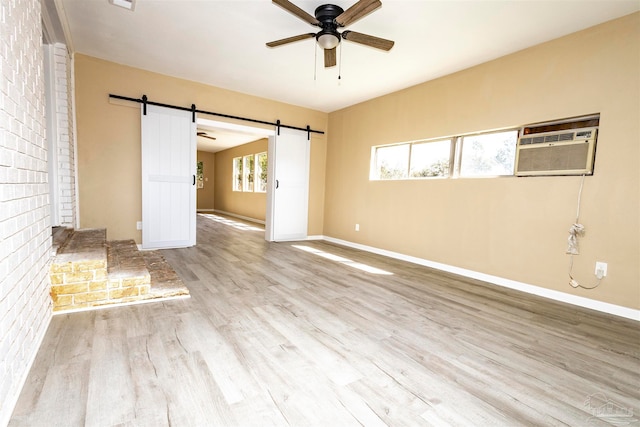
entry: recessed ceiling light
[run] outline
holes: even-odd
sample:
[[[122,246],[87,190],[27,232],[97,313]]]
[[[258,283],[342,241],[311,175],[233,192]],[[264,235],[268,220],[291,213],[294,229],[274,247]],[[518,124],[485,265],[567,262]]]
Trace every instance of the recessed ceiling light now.
[[[133,11],[135,7],[135,0],[109,0],[110,3],[116,6],[117,6]]]

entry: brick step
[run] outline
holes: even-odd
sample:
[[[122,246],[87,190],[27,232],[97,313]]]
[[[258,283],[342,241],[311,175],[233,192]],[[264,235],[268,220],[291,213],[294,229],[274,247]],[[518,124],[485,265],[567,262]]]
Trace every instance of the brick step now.
[[[77,260],[86,260],[93,259],[106,260],[106,229],[84,229],[80,230],[64,229],[59,236],[60,246],[58,247],[56,259],[60,262],[67,262]]]
[[[141,253],[151,277],[151,287],[149,292],[144,299],[175,297],[189,295],[189,291],[175,271],[158,251],[143,251]]]
[[[102,298],[100,293],[107,289],[107,264],[106,229],[87,229],[71,231],[57,249],[57,255],[53,258],[50,268],[51,294],[55,311],[89,307],[97,300]]]
[[[148,293],[151,285],[151,278],[143,257],[134,240],[120,240],[107,242],[108,266],[109,300],[119,300],[116,302],[129,302],[138,299]]]
[[[189,292],[175,272],[158,251],[140,252],[134,240],[106,241],[106,229],[89,229],[66,232],[58,231],[61,242],[50,267],[51,293],[54,304],[54,311],[85,309],[154,299],[183,296],[188,296]]]

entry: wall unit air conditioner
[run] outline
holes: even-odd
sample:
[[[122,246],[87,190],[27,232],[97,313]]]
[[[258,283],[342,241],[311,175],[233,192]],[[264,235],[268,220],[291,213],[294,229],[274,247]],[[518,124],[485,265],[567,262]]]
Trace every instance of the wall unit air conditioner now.
[[[593,175],[596,142],[598,127],[572,129],[523,135],[519,138],[517,146],[515,174],[519,176],[562,175]]]

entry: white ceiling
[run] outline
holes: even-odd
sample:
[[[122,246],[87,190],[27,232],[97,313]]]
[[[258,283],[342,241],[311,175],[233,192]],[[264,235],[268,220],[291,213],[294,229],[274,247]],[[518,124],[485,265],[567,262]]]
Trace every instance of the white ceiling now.
[[[382,0],[384,6],[346,28],[352,30],[396,41],[389,53],[343,40],[338,51],[338,66],[324,70],[322,53],[312,38],[275,48],[266,48],[266,42],[319,30],[267,0],[136,0],[134,12],[112,5],[106,0],[46,0],[55,4],[72,51],[147,70],[322,111],[328,112],[464,69],[504,55],[640,10],[639,0]],[[291,0],[311,15],[323,1]],[[333,4],[347,8],[356,0],[332,0]],[[127,96],[137,96],[146,90],[141,87],[138,94],[120,94]]]

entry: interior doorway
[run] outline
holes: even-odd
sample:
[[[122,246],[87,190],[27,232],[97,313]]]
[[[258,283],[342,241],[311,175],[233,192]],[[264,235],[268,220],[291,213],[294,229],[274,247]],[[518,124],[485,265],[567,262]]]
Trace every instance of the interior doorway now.
[[[204,214],[221,215],[226,218],[231,218],[257,224],[264,224],[266,208],[266,184],[261,183],[261,160],[266,160],[268,138],[276,133],[273,127],[259,124],[239,124],[222,119],[216,120],[199,117],[197,121],[198,144],[198,160],[203,162],[203,177],[202,188],[197,189],[198,199],[198,212]],[[248,167],[238,174],[235,168],[244,166],[245,161]],[[254,172],[250,177],[243,173],[250,170]],[[264,176],[267,170],[265,163]]]
[[[266,240],[299,240],[307,237],[308,204],[309,164],[310,143],[305,132],[281,128],[279,137],[275,128],[243,125],[221,121],[198,118],[198,144],[199,156],[205,157],[201,151],[209,151],[215,153],[215,182],[204,182],[204,186],[215,185],[215,201],[213,212],[241,219],[265,224]],[[246,203],[260,203],[260,215],[246,214],[247,207],[228,202],[231,197],[236,202],[241,199]],[[261,156],[267,159],[266,176],[266,193],[258,185],[258,173],[262,173]],[[255,174],[250,186],[243,186],[242,177],[237,170],[244,168],[245,174],[250,164],[250,171]],[[299,176],[294,184],[293,176]],[[280,150],[276,149],[280,140]],[[276,179],[275,174],[283,175]],[[232,205],[239,208],[234,210]]]

